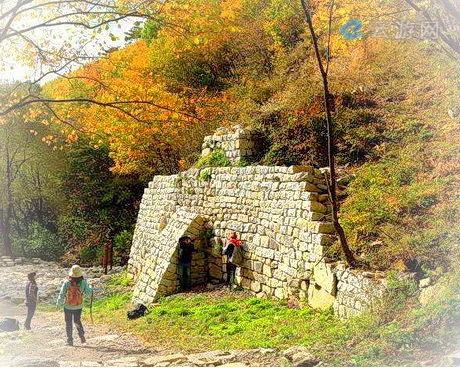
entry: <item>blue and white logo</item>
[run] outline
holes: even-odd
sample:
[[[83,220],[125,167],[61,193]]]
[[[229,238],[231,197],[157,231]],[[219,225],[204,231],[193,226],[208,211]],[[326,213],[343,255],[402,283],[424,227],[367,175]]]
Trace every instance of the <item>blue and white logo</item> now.
[[[356,19],[351,19],[345,23],[340,29],[340,34],[347,40],[354,40],[358,38],[360,38],[364,36],[364,34],[359,32],[360,31],[362,27],[362,23],[360,20]]]

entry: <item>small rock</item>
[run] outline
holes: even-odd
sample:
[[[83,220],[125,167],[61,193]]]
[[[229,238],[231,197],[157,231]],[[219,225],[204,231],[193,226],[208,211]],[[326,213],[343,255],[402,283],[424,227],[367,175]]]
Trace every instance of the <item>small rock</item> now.
[[[135,357],[125,357],[113,360],[106,361],[104,365],[107,366],[112,366],[131,367],[135,367],[139,366],[138,361],[139,358],[134,356]]]
[[[180,353],[176,354],[175,354],[163,356],[157,356],[146,358],[139,360],[139,366],[154,366],[158,365],[165,366],[165,363],[172,363],[176,364],[176,365],[187,361],[187,357],[184,355]]]
[[[85,367],[95,367],[102,366],[104,365],[100,362],[88,361],[83,361],[78,363],[81,364],[78,366]]]
[[[460,107],[458,106],[448,110],[448,114],[450,118],[454,119],[460,116]]]
[[[14,366],[21,367],[58,367],[60,366],[59,362],[51,360],[30,359],[26,359],[28,360],[21,360],[13,363],[11,366],[16,367]]]
[[[288,349],[283,353],[284,357],[289,360],[292,365],[298,367],[307,367],[319,365],[320,361],[312,355],[306,347],[299,346],[295,346]]]
[[[431,279],[429,277],[427,278],[421,279],[419,282],[419,286],[420,288],[424,288],[428,287],[431,283]]]
[[[260,348],[255,351],[263,355],[267,355],[274,354],[276,353],[276,349],[268,348]]]

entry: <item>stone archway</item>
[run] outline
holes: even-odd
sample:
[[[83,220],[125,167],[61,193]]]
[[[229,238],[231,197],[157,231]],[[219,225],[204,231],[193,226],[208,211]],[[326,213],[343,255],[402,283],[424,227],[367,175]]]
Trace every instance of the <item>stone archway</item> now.
[[[225,237],[225,230],[230,229],[236,230],[245,246],[243,262],[236,276],[236,282],[259,297],[281,299],[287,299],[293,296],[313,306],[322,308],[332,306],[340,317],[352,315],[366,308],[375,293],[379,294],[384,286],[377,276],[369,278],[347,269],[342,265],[328,259],[328,248],[334,240],[335,229],[330,221],[330,207],[322,170],[309,166],[274,167],[263,166],[217,167],[201,169],[190,169],[179,174],[167,176],[155,176],[144,192],[135,229],[127,273],[135,280],[134,301],[149,304],[160,296],[176,292],[178,287],[177,256],[177,242],[179,237],[187,233],[198,238],[205,222],[213,228],[214,241],[218,242]],[[215,148],[221,149],[229,159],[240,159],[253,154],[253,144],[248,140],[250,135],[239,128],[226,132],[221,130],[205,141],[203,155],[208,154]],[[194,261],[192,279],[195,284],[204,281],[208,275],[211,282],[220,282],[225,276],[219,244],[206,248]]]
[[[156,227],[157,231],[153,231],[149,234],[145,234],[142,241],[149,244],[148,251],[138,255],[143,259],[142,268],[137,270],[137,278],[135,278],[135,285],[133,295],[133,301],[147,304],[162,296],[176,293],[179,287],[178,260],[178,240],[181,236],[188,235],[197,240],[196,251],[193,256],[192,263],[192,285],[197,285],[206,282],[207,269],[206,254],[202,248],[201,239],[201,233],[204,222],[201,216],[181,210],[178,210],[167,220],[161,218],[160,225]]]

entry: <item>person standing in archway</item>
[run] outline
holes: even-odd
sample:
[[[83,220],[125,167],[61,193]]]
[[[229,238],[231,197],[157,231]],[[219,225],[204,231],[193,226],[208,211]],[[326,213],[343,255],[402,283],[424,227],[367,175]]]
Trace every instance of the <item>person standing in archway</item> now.
[[[178,270],[180,279],[179,278],[180,292],[186,291],[191,289],[191,268],[192,256],[194,249],[194,245],[191,238],[188,236],[182,236],[179,240]]]
[[[223,255],[227,255],[227,261],[226,265],[227,273],[227,286],[231,289],[234,283],[235,275],[236,271],[236,267],[240,265],[242,261],[242,257],[241,242],[238,240],[236,232],[232,231],[233,232],[229,232],[224,244],[223,251]]]

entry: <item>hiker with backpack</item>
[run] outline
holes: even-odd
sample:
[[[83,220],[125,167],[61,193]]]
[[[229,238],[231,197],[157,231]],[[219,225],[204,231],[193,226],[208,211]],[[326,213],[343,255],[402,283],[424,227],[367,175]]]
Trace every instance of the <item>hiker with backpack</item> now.
[[[241,242],[237,238],[236,232],[232,231],[228,233],[227,237],[224,242],[223,251],[222,249],[223,255],[227,256],[226,271],[227,269],[227,285],[230,290],[234,283],[235,275],[237,266],[241,265],[243,256],[242,255],[242,251]]]
[[[26,331],[31,331],[31,321],[35,313],[36,308],[38,300],[38,287],[36,282],[37,274],[36,272],[31,272],[27,275],[28,281],[25,288],[25,304],[27,307],[27,315],[26,319],[24,323],[24,327]]]
[[[57,302],[57,306],[63,306],[65,319],[67,339],[67,345],[73,346],[73,322],[76,326],[78,334],[82,343],[86,342],[84,329],[81,321],[81,317],[83,306],[83,301],[84,295],[90,296],[92,292],[92,289],[84,279],[81,267],[77,265],[71,267],[69,274],[69,278],[62,285]]]

